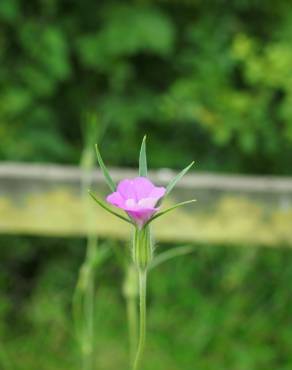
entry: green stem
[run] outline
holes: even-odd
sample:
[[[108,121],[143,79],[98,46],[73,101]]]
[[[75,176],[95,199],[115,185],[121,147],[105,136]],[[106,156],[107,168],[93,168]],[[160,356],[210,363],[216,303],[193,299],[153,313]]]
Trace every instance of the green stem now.
[[[84,369],[91,370],[94,368],[93,363],[93,355],[94,333],[94,299],[95,293],[94,274],[93,261],[95,253],[96,243],[96,237],[91,235],[88,238],[88,278],[87,287],[85,292],[84,303],[84,307],[85,331],[86,332],[85,337]]]
[[[131,263],[129,261],[126,267],[125,278],[123,286],[123,294],[126,302],[127,314],[128,327],[129,345],[129,355],[130,364],[132,364],[134,360],[137,346],[137,342],[138,326],[137,303],[138,291],[137,276],[137,268]]]
[[[138,320],[136,306],[136,301],[135,297],[130,297],[126,298],[127,311],[128,325],[129,339],[130,359],[130,363],[133,363],[135,357],[135,353],[137,344],[137,324]]]
[[[137,336],[138,332],[138,322],[137,307],[138,289],[137,278],[138,276],[136,267],[129,261],[125,267],[124,265],[125,271],[125,276],[123,286],[123,294],[125,299],[126,305],[127,317],[128,327],[129,349],[129,354],[130,368],[132,364],[133,364],[138,340]]]
[[[139,340],[138,347],[133,367],[133,370],[138,370],[142,357],[144,349],[146,336],[146,297],[147,277],[147,273],[146,269],[143,270],[139,269],[139,284],[140,306],[140,325]]]
[[[82,370],[94,370],[94,355],[93,351],[94,345],[94,311],[95,289],[94,277],[95,277],[94,269],[96,256],[97,240],[96,236],[88,234],[86,256],[80,270],[76,287],[73,298],[73,312],[76,335],[80,347],[82,358]]]

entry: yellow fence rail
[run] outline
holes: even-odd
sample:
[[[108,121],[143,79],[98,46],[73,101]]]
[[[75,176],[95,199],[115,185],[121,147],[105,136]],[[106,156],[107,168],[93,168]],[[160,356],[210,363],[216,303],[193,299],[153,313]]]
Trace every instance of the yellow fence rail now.
[[[197,198],[197,203],[171,213],[155,223],[157,240],[170,241],[225,243],[246,245],[251,244],[271,246],[292,246],[292,178],[236,176],[212,174],[198,174],[194,172],[183,178],[167,204],[192,198]],[[88,232],[88,228],[103,237],[123,238],[128,237],[128,227],[92,203],[92,221],[88,224],[88,202],[84,202],[81,195],[82,177],[87,176],[93,180],[93,190],[103,198],[107,191],[100,171],[85,174],[78,167],[68,166],[1,163],[0,168],[0,233],[41,235],[50,236],[63,236],[84,235]],[[156,184],[165,184],[174,176],[176,172],[165,169],[151,172],[150,177]],[[126,169],[112,169],[111,174],[115,180],[137,176],[137,171]]]

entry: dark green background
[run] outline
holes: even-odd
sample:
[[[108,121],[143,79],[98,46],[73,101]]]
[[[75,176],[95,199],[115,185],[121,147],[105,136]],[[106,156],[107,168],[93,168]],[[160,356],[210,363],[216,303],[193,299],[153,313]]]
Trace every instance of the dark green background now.
[[[89,111],[98,114],[99,126],[108,127],[102,146],[109,164],[134,166],[140,139],[147,132],[151,138],[150,144],[151,162],[154,167],[178,167],[194,158],[199,164],[200,170],[209,170],[254,173],[291,174],[292,116],[292,50],[291,46],[292,28],[292,5],[290,0],[241,0],[228,1],[174,0],[105,1],[75,0],[0,0],[0,143],[0,158],[10,160],[78,163],[82,144],[81,129],[84,114]]]

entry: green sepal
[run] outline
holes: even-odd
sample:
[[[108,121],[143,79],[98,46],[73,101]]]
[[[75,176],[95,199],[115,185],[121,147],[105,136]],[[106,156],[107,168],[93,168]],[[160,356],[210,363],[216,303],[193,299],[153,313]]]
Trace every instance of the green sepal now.
[[[133,261],[137,269],[141,271],[142,269],[144,272],[151,263],[153,256],[153,248],[151,234],[149,226],[145,226],[141,229],[135,228],[133,237],[133,241],[132,254]]]
[[[166,192],[164,197],[168,195],[172,190],[180,179],[188,172],[193,165],[194,163],[194,161],[193,161],[185,168],[173,178],[167,186],[166,188]]]
[[[116,188],[116,185],[109,173],[104,163],[102,158],[97,144],[95,144],[95,146],[97,157],[98,162],[103,174],[108,185],[112,192],[115,192]]]
[[[129,219],[119,214],[111,209],[107,204],[100,200],[96,198],[96,197],[89,189],[88,192],[89,194],[97,204],[104,209],[115,216],[131,224],[133,224],[133,222]]]
[[[153,220],[158,218],[167,213],[177,208],[191,203],[196,202],[197,201],[194,198],[193,200],[185,201],[177,204],[162,211],[157,213],[149,220],[144,224],[147,225],[153,221]]]
[[[146,177],[147,177],[147,163],[146,146],[146,135],[145,135],[142,141],[139,157],[139,176]]]

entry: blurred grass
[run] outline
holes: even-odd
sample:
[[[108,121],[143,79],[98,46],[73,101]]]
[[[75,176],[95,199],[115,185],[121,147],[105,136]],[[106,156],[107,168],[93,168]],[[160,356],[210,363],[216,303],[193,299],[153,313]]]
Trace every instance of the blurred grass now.
[[[149,280],[149,330],[144,369],[193,370],[194,366],[201,369],[265,370],[269,368],[280,370],[288,370],[292,364],[290,345],[292,339],[291,326],[291,293],[288,284],[292,277],[292,251],[284,248],[275,249],[255,248],[197,245],[194,254],[171,260],[151,272]],[[85,240],[2,236],[0,242],[1,269],[0,274],[1,298],[0,302],[1,326],[1,340],[15,370],[47,370],[78,369],[79,353],[73,334],[70,306],[78,268],[84,256]],[[126,312],[121,290],[123,272],[112,258],[99,272],[97,279],[95,322],[96,341],[94,347],[96,370],[128,369]],[[160,250],[165,250],[170,246],[163,244]],[[126,250],[125,245],[117,244],[119,248]],[[108,244],[112,247],[114,242],[108,240]]]

